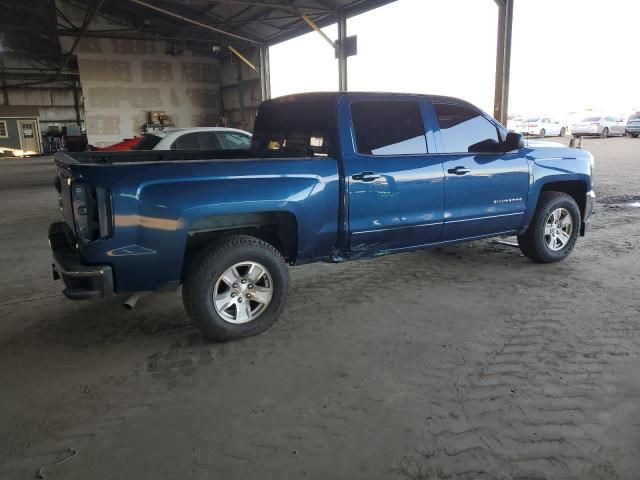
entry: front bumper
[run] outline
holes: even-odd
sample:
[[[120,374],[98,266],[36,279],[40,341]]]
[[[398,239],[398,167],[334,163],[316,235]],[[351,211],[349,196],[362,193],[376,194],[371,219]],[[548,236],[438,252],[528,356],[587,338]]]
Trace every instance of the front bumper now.
[[[53,256],[54,263],[52,267],[54,280],[62,278],[66,288],[62,291],[66,297],[74,300],[100,298],[105,298],[114,295],[112,268],[108,265],[88,266],[83,264],[80,260],[77,249],[73,240],[73,234],[65,222],[56,222],[50,225],[48,237]]]
[[[589,229],[590,231],[591,225],[591,219],[594,207],[595,201],[595,194],[592,189],[586,194],[585,205],[585,209],[581,224],[580,236],[584,236]]]

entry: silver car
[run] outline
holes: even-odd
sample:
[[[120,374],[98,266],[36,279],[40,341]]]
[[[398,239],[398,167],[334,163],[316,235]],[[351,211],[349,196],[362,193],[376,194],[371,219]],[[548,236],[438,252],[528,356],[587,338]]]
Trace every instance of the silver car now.
[[[585,136],[598,136],[602,138],[617,135],[621,136],[625,135],[625,127],[626,125],[623,118],[614,116],[592,116],[584,118],[571,126],[571,133],[575,138]]]

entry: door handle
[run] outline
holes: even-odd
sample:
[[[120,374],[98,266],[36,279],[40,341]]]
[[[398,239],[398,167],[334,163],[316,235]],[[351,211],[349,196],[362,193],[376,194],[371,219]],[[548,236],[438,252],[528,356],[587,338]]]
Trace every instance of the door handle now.
[[[370,182],[374,181],[380,178],[380,175],[375,174],[375,172],[370,171],[366,171],[364,172],[360,172],[362,173],[352,175],[352,179],[357,181]]]
[[[457,167],[449,169],[448,168],[448,173],[458,175],[464,175],[470,172],[470,169],[467,168],[462,166],[457,166]]]

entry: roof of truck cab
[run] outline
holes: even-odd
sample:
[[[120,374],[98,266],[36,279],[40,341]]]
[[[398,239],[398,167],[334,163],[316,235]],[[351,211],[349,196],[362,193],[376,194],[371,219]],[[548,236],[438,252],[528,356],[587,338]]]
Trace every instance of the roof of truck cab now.
[[[334,102],[338,102],[341,97],[351,97],[364,98],[369,97],[379,99],[382,97],[390,97],[388,98],[400,97],[404,98],[409,97],[417,97],[431,101],[438,101],[462,103],[472,105],[464,99],[454,97],[437,95],[414,93],[386,92],[366,92],[351,91],[347,92],[312,92],[292,94],[271,99],[265,102],[265,104],[278,103],[283,103],[291,101],[303,101]]]

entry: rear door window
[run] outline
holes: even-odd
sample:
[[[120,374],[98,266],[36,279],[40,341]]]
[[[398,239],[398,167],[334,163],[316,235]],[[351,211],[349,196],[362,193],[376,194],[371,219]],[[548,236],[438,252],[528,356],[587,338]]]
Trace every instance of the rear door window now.
[[[361,101],[352,103],[351,108],[352,121],[358,153],[365,155],[381,156],[404,155],[418,155],[427,153],[427,145],[424,126],[419,103],[410,101]]]
[[[251,147],[251,138],[247,135],[236,132],[216,132],[217,136],[222,148],[226,150],[249,150]]]
[[[218,150],[222,148],[215,132],[207,131],[209,132],[193,132],[182,135],[175,140],[171,146],[171,150]]]
[[[467,106],[439,103],[433,103],[440,127],[440,131],[445,153],[464,153],[487,152],[487,144],[499,142],[498,130],[495,125],[483,116],[481,112]]]

